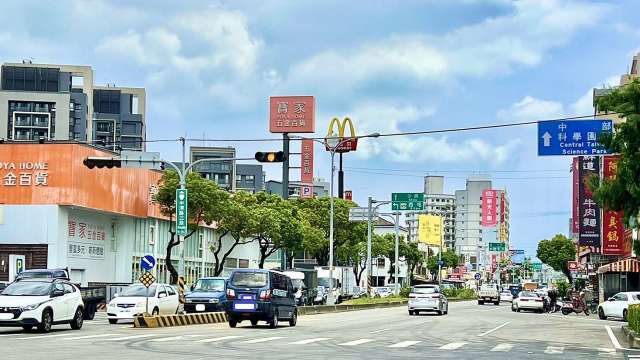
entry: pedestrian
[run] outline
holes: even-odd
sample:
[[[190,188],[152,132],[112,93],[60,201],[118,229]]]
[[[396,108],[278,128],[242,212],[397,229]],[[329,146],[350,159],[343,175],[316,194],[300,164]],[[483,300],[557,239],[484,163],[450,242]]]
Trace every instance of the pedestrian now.
[[[552,313],[556,312],[557,299],[558,295],[557,291],[554,289],[550,289],[548,293],[549,301],[550,299],[549,307],[550,312]]]

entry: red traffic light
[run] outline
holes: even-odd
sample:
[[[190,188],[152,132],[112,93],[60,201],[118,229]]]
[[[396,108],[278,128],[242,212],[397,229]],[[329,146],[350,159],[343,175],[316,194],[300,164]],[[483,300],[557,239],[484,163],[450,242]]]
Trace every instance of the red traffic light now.
[[[279,151],[277,152],[256,152],[255,155],[255,159],[259,162],[267,162],[271,163],[278,162],[282,162],[287,159],[283,151]]]

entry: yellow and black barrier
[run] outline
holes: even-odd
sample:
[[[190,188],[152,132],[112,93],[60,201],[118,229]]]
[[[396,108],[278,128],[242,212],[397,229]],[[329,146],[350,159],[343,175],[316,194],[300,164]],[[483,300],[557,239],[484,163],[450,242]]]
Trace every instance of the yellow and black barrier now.
[[[169,315],[147,316],[139,316],[134,319],[134,327],[139,328],[146,328],[169,327],[218,323],[226,322],[227,318],[225,312],[213,312],[211,313],[188,314],[180,315]]]

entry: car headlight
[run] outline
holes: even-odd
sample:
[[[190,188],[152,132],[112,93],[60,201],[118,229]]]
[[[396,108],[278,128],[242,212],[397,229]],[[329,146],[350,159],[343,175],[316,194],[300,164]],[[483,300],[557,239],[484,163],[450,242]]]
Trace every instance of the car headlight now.
[[[209,302],[210,303],[218,303],[219,301],[219,299],[215,299],[214,297],[214,299],[210,299]]]
[[[22,311],[29,311],[37,309],[39,306],[47,302],[49,300],[42,302],[29,305],[22,307]]]
[[[185,303],[193,303],[193,300],[188,298],[185,298]]]

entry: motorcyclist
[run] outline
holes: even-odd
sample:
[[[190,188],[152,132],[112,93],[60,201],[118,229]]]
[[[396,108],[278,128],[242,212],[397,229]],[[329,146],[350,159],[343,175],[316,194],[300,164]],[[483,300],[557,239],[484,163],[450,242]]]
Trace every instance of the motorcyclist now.
[[[548,293],[549,300],[549,304],[550,312],[554,313],[555,311],[556,313],[556,308],[558,295],[557,291],[554,289],[550,289]]]

